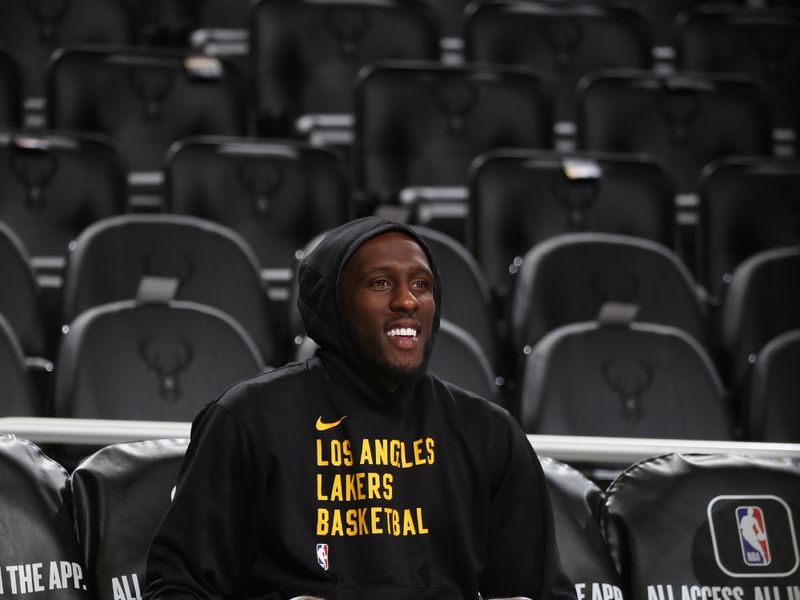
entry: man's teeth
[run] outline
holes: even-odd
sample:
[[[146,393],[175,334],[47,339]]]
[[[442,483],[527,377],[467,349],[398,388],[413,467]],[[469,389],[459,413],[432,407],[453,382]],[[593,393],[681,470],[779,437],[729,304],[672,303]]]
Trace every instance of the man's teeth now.
[[[387,335],[391,337],[398,336],[412,336],[416,338],[417,334],[417,330],[413,328],[395,328],[387,332]]]

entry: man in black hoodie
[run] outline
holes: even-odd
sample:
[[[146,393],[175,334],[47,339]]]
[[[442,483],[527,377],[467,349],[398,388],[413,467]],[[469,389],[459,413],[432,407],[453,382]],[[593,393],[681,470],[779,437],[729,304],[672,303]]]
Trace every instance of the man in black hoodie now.
[[[308,333],[321,347],[316,356],[235,385],[197,416],[172,505],[152,543],[147,565],[146,600],[255,598],[269,600],[311,595],[332,600],[474,600],[478,597],[525,596],[538,600],[570,600],[572,587],[561,571],[555,543],[551,509],[539,461],[515,419],[496,405],[439,379],[426,368],[439,325],[440,280],[428,248],[410,228],[370,216],[334,229],[300,265],[298,305]]]

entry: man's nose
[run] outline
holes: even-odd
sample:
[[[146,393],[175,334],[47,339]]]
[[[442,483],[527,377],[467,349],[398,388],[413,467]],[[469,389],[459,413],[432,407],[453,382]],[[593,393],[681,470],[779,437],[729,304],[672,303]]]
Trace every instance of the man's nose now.
[[[398,285],[395,289],[392,299],[392,310],[405,312],[409,313],[417,310],[419,306],[419,301],[410,286],[406,285]]]

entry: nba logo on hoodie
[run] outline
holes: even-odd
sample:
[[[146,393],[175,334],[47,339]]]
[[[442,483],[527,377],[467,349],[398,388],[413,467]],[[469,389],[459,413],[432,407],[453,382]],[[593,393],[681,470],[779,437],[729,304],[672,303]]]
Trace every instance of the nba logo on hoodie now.
[[[327,571],[329,567],[328,550],[328,544],[322,543],[318,543],[316,546],[316,554],[318,563],[323,569]]]
[[[736,510],[736,516],[739,529],[739,535],[744,561],[748,566],[764,566],[769,565],[771,561],[767,534],[763,511],[759,506],[738,506]]]

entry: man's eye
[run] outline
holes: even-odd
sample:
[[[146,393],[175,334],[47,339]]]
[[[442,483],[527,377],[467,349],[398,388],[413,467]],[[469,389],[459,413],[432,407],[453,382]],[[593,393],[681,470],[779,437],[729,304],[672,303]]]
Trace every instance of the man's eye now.
[[[413,283],[414,287],[418,288],[419,289],[428,289],[430,286],[428,282],[424,280],[418,280]]]
[[[384,279],[378,279],[371,282],[371,286],[381,288],[385,287],[389,285],[388,280]]]

